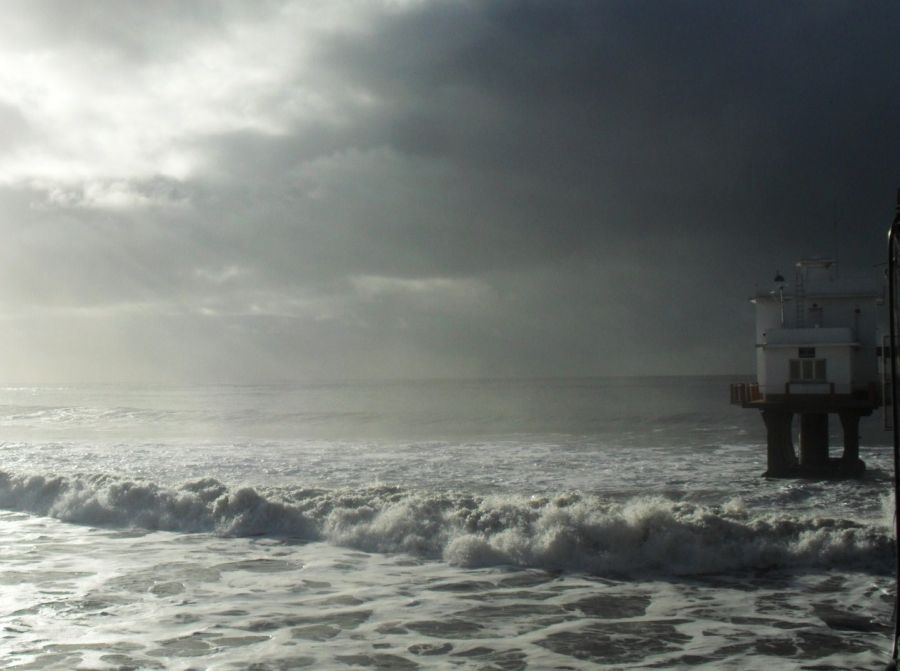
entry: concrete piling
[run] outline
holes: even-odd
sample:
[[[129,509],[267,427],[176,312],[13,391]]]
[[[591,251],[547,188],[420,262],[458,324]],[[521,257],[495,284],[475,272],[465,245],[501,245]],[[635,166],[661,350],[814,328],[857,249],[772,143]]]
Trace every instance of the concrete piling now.
[[[800,465],[802,469],[814,472],[827,468],[829,464],[829,446],[828,413],[802,413],[800,421]]]
[[[838,412],[843,432],[843,455],[839,458],[831,458],[829,452],[829,413],[818,410],[799,413],[799,460],[793,444],[793,417],[795,413],[782,407],[770,406],[761,410],[767,433],[767,469],[764,475],[768,477],[857,477],[863,474],[866,465],[859,457],[859,424],[861,417],[870,413],[863,410],[843,410]]]
[[[793,412],[773,409],[766,409],[761,412],[767,431],[767,470],[765,475],[769,477],[788,477],[795,474],[797,466],[797,461],[792,438],[792,428]]]
[[[859,423],[862,416],[861,412],[843,411],[839,415],[843,431],[844,444],[844,448],[840,463],[840,469],[844,474],[851,475],[858,475],[865,471],[865,464],[859,457]]]

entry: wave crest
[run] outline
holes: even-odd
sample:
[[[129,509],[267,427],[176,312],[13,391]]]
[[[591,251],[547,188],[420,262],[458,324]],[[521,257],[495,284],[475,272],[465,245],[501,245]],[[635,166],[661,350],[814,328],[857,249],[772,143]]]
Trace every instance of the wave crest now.
[[[888,527],[844,519],[750,513],[736,500],[721,506],[706,506],[651,496],[637,497],[623,503],[611,503],[592,496],[572,494],[549,498],[502,496],[479,497],[449,493],[429,494],[392,487],[375,487],[352,490],[287,489],[267,491],[248,487],[233,490],[213,479],[203,479],[172,488],[105,475],[51,476],[0,472],[0,507],[81,524],[240,536],[269,535],[330,542],[372,552],[405,552],[428,558],[442,558],[459,566],[476,567],[502,564],[606,574],[660,573],[682,575],[780,567],[835,567],[890,572],[894,548]]]

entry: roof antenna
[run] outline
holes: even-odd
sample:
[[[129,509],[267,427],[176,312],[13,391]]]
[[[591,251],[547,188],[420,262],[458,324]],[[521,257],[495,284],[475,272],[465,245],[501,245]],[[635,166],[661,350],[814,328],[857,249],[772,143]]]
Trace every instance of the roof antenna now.
[[[833,279],[839,279],[840,268],[839,259],[839,251],[840,247],[838,237],[838,221],[836,215],[832,223],[832,228],[834,252],[833,259],[834,257],[834,275]]]

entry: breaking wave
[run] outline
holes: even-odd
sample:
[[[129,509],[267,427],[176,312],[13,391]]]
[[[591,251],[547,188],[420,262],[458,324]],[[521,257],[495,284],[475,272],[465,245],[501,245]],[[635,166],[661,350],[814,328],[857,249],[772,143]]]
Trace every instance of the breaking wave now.
[[[846,568],[890,572],[894,549],[888,527],[837,518],[752,513],[736,499],[722,506],[699,505],[650,495],[615,504],[592,496],[574,494],[536,498],[505,496],[485,497],[448,493],[432,494],[391,487],[333,490],[290,488],[277,489],[229,488],[214,479],[203,479],[172,488],[105,475],[87,475],[70,477],[17,474],[0,471],[0,508],[43,515],[78,524],[240,536],[266,535],[325,541],[371,552],[404,552],[465,567],[477,567],[508,564],[554,570],[584,571],[601,575],[667,574],[691,575],[749,569],[813,567]]]

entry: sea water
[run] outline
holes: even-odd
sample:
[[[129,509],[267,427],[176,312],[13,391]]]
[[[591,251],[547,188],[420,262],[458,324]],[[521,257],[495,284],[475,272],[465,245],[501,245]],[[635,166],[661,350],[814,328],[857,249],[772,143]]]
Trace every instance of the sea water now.
[[[889,446],[876,417],[863,422],[861,454],[869,469],[861,481],[765,480],[765,433],[758,413],[729,405],[726,378],[646,378],[319,383],[258,386],[25,386],[0,389],[0,667],[27,669],[617,669],[694,667],[712,669],[873,669],[883,664],[888,649],[893,587]]]

